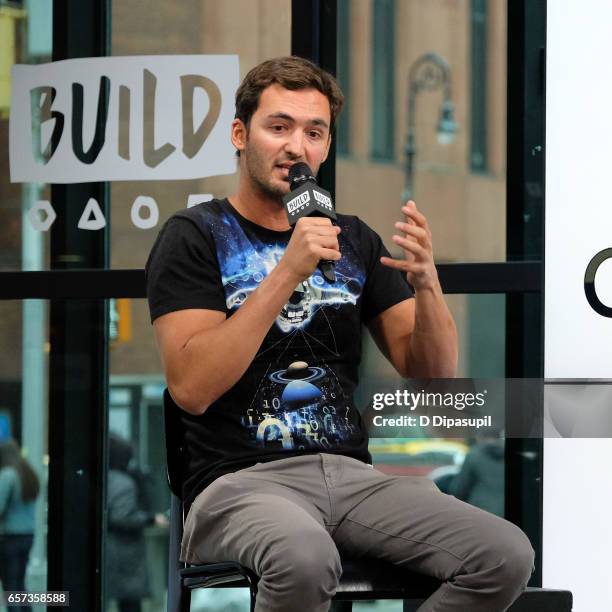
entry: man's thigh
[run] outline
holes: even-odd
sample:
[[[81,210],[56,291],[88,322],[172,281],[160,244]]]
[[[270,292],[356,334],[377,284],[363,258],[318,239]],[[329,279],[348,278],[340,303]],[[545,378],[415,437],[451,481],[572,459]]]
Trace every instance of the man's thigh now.
[[[215,481],[194,501],[185,524],[182,546],[181,559],[190,563],[201,563],[234,560],[259,573],[266,555],[286,556],[293,550],[317,541],[324,548],[335,547],[326,527],[323,516],[310,500],[280,485],[237,472],[223,476]]]
[[[382,485],[378,485],[375,492],[363,499],[348,511],[332,536],[342,554],[353,557],[367,556],[378,558],[445,580],[464,570],[464,565],[480,560],[492,562],[492,555],[503,555],[504,545],[516,536],[526,538],[517,527],[507,521],[441,492],[431,480],[423,477],[387,477]]]

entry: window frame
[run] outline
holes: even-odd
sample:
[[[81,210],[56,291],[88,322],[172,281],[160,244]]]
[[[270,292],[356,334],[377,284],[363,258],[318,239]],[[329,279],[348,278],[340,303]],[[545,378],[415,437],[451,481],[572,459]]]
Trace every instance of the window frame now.
[[[112,298],[145,298],[144,270],[109,270],[109,222],[102,232],[78,232],[73,203],[95,197],[109,220],[108,182],[74,185],[52,185],[52,198],[59,216],[51,232],[51,270],[31,272],[0,272],[0,300],[50,299],[51,342],[49,392],[49,450],[48,589],[71,591],[71,601],[78,609],[101,610],[102,600],[104,469],[106,462],[108,374],[108,311],[105,300]],[[508,55],[507,234],[508,262],[442,264],[437,267],[445,293],[506,293],[506,377],[542,377],[543,371],[544,156],[530,154],[536,144],[544,150],[544,119],[545,97],[543,72],[546,41],[546,0],[522,0],[508,3]],[[506,447],[506,517],[526,530],[536,550],[536,570],[529,584],[542,585],[542,463],[543,441],[539,440],[508,440]],[[75,4],[63,0],[54,2],[54,60],[110,54],[110,1],[102,0]],[[292,0],[292,53],[309,58],[335,74],[337,51],[337,0]],[[66,358],[76,351],[86,362],[79,365],[92,376],[87,393],[71,391],[69,383],[75,374]],[[320,174],[320,183],[334,194],[336,152],[334,144]],[[79,268],[66,262],[66,252],[80,255]],[[77,504],[82,510],[78,525],[69,509]],[[542,188],[539,192],[525,189],[526,183],[538,183]],[[525,457],[528,452],[536,458],[527,466]],[[79,431],[79,437],[69,436],[68,431]],[[87,478],[74,477],[82,469]],[[88,410],[82,409],[85,398]]]

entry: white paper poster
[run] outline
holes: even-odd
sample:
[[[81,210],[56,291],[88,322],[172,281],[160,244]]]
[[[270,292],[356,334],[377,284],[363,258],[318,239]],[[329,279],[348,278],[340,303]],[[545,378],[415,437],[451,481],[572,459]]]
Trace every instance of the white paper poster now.
[[[609,381],[612,377],[612,208],[609,201],[610,163],[612,159],[612,123],[610,119],[611,80],[605,70],[607,59],[612,56],[612,3],[608,0],[556,0],[547,4],[546,124],[545,378],[560,379],[545,385],[545,400],[562,436],[575,436],[544,439],[543,494],[543,587],[571,589],[574,599],[574,612],[612,609],[612,589],[609,577],[609,545],[612,541],[612,489],[610,485],[612,406]]]
[[[607,0],[590,0],[581,4],[568,0],[557,0],[548,5],[546,112],[546,185],[545,306],[545,378],[612,378],[612,207],[609,201],[610,164],[612,159],[612,126],[609,102],[612,98],[612,79],[602,75],[601,59],[612,55],[612,39],[609,26],[612,19],[612,4]]]
[[[12,182],[75,183],[96,181],[193,179],[234,173],[236,169],[234,149],[230,141],[230,128],[234,113],[234,97],[239,81],[238,55],[179,55],[85,58],[35,65],[17,65],[13,67],[10,127],[10,173]]]

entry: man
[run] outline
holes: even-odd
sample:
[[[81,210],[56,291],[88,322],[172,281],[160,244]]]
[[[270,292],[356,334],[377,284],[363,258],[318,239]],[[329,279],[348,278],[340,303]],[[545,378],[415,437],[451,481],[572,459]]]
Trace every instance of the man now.
[[[240,182],[235,195],[177,213],[163,228],[147,264],[149,303],[170,393],[181,408],[186,434],[185,499],[190,508],[183,533],[182,559],[188,562],[236,560],[260,575],[257,612],[326,611],[341,574],[340,555],[376,557],[438,577],[445,582],[421,607],[421,611],[503,611],[521,593],[533,569],[533,551],[525,535],[511,523],[441,493],[429,479],[387,476],[372,468],[364,427],[352,399],[360,356],[360,325],[365,322],[385,355],[403,377],[454,377],[457,363],[457,334],[438,281],[426,219],[411,201],[402,208],[406,221],[397,223],[394,241],[406,252],[403,261],[391,259],[378,236],[357,218],[339,214],[337,226],[323,218],[302,218],[291,230],[281,199],[289,191],[288,170],[296,162],[306,162],[316,175],[330,148],[331,133],[344,99],[332,76],[300,58],[280,58],[264,62],[249,72],[237,92],[231,138],[239,156]],[[337,281],[330,285],[316,268],[320,260],[335,260]]]

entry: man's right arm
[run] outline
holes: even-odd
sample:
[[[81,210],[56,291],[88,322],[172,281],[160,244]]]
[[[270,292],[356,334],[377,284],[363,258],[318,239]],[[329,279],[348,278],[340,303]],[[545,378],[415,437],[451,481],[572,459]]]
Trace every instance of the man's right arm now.
[[[340,256],[337,239],[339,228],[332,226],[328,219],[316,218],[303,218],[297,223],[284,255],[274,269],[248,297],[235,314],[227,319],[223,312],[203,309],[187,309],[171,312],[157,318],[153,323],[170,393],[177,404],[192,415],[201,414],[240,379],[253,360],[271,326],[299,283],[311,275],[320,259],[337,260]]]

